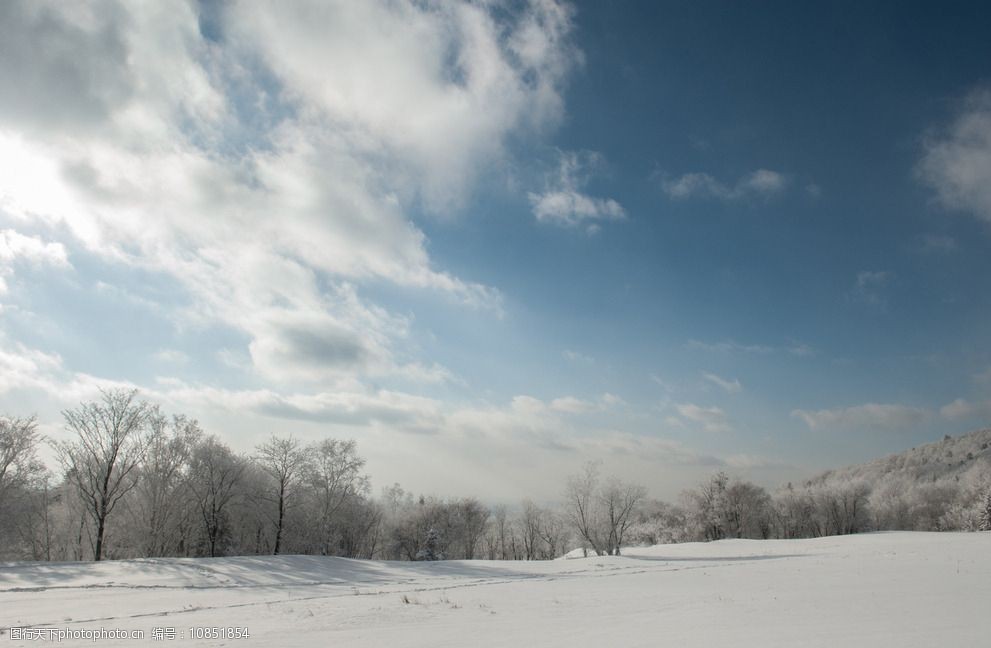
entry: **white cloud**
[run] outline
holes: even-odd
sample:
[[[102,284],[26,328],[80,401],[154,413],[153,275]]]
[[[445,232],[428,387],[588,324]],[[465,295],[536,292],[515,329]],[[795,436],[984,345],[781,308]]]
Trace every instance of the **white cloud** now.
[[[14,263],[24,263],[36,266],[49,266],[66,268],[70,266],[65,248],[61,243],[53,242],[46,242],[37,237],[24,235],[14,230],[6,229],[0,231],[0,295],[7,291],[6,278],[14,274]]]
[[[953,420],[974,418],[991,419],[991,400],[973,401],[960,398],[940,408],[940,414],[945,418]]]
[[[737,454],[725,457],[725,464],[730,467],[745,470],[764,469],[768,468],[775,469],[790,467],[790,465],[783,461],[771,458],[748,454]]]
[[[314,393],[283,393],[269,389],[235,390],[188,384],[180,379],[158,378],[158,388],[144,391],[148,396],[194,411],[219,409],[229,413],[248,412],[265,417],[363,427],[381,426],[393,430],[463,439],[468,436],[475,442],[536,444],[544,448],[575,451],[580,445],[576,431],[584,426],[582,416],[624,404],[619,397],[606,393],[593,400],[564,396],[546,401],[527,395],[516,395],[506,405],[478,404],[455,405],[431,398],[394,390],[372,389],[355,380],[341,379],[333,390]]]
[[[603,407],[608,407],[625,405],[626,401],[619,396],[606,392],[600,396],[599,400]]]
[[[922,253],[943,254],[953,252],[957,247],[957,242],[955,238],[951,236],[928,234],[921,238],[919,249]]]
[[[715,374],[703,372],[703,378],[722,389],[727,393],[732,394],[738,393],[742,391],[742,385],[738,379],[725,379]]]
[[[142,387],[129,383],[106,380],[65,369],[61,357],[19,345],[10,346],[0,337],[0,396],[12,391],[41,394],[50,399],[57,409],[99,397],[99,388],[140,388],[142,397],[201,419],[250,422],[254,429],[270,429],[269,419],[301,424],[333,425],[342,430],[388,431],[389,445],[404,442],[393,433],[441,438],[440,444],[463,464],[476,455],[489,458],[497,454],[512,457],[515,464],[537,453],[551,453],[547,457],[564,455],[569,460],[558,468],[573,470],[584,458],[628,453],[639,458],[688,465],[721,465],[721,460],[701,455],[673,441],[616,430],[598,431],[583,417],[624,404],[622,398],[606,392],[591,401],[565,396],[546,401],[527,395],[514,396],[507,404],[453,404],[400,391],[370,388],[353,379],[342,378],[324,392],[282,392],[272,389],[228,389],[200,384],[190,384],[178,378],[159,377],[154,387]],[[462,468],[449,466],[452,475]],[[252,441],[240,439],[247,449]]]
[[[705,173],[689,173],[673,178],[665,175],[661,179],[661,188],[671,199],[684,200],[696,197],[705,198],[715,198],[728,201],[757,197],[770,197],[780,193],[787,187],[788,179],[781,173],[766,169],[759,169],[741,177],[733,185],[728,185]]]
[[[435,362],[429,365],[416,362],[398,365],[393,371],[394,375],[410,383],[423,384],[432,384],[453,383],[465,385],[464,379],[454,374],[447,368]]]
[[[577,364],[591,365],[596,363],[593,357],[571,350],[565,350],[562,354],[564,358]]]
[[[609,393],[605,393],[595,400],[587,400],[581,399],[571,396],[567,396],[556,398],[550,401],[549,406],[554,411],[571,414],[579,414],[600,411],[625,404],[622,398]]]
[[[739,180],[735,189],[739,193],[743,194],[750,193],[761,195],[766,195],[778,193],[784,189],[787,183],[786,178],[780,173],[765,169],[758,169]]]
[[[991,90],[984,88],[973,91],[965,101],[961,111],[947,127],[932,134],[924,140],[924,154],[916,170],[922,181],[936,191],[938,199],[945,207],[968,212],[985,221],[991,221]]]
[[[699,428],[706,432],[718,433],[731,431],[732,429],[723,410],[717,407],[705,407],[690,403],[675,404],[675,409],[680,417],[695,427]]]
[[[567,413],[583,413],[592,411],[596,408],[595,404],[587,401],[570,396],[555,398],[550,403],[550,408],[556,411]]]
[[[708,342],[690,338],[684,345],[686,349],[714,353],[739,353],[757,355],[767,355],[779,353],[783,353],[798,357],[808,358],[816,355],[818,351],[807,344],[796,341],[790,341],[784,346],[775,346],[760,344],[743,344],[730,339],[717,342]]]
[[[773,353],[775,349],[772,347],[764,345],[751,345],[741,344],[730,340],[712,343],[694,339],[690,339],[685,346],[688,349],[712,352],[736,352],[762,354]]]
[[[529,193],[528,195],[534,214],[539,222],[571,227],[587,225],[589,233],[597,232],[598,224],[594,221],[613,221],[626,219],[626,212],[616,200],[592,197],[582,192],[592,171],[601,164],[601,158],[598,154],[586,151],[580,152],[563,152],[559,153],[558,168],[555,173],[547,177],[545,190],[541,193]]]
[[[589,401],[566,396],[548,401],[522,394],[505,403],[452,403],[395,390],[371,388],[354,379],[339,379],[328,389],[314,392],[282,391],[267,388],[231,389],[186,382],[178,378],[159,377],[151,388],[141,386],[141,397],[199,419],[206,429],[238,429],[228,440],[238,451],[247,451],[270,434],[274,426],[308,440],[332,434],[356,438],[374,479],[386,482],[399,481],[410,488],[442,494],[469,493],[504,501],[541,493],[552,494],[586,459],[603,459],[654,488],[663,482],[673,496],[687,479],[695,479],[698,471],[723,466],[766,466],[760,459],[722,458],[701,453],[677,441],[627,430],[596,427],[597,413],[622,404],[621,398],[606,392]],[[60,357],[18,345],[6,345],[0,337],[0,396],[20,402],[42,398],[51,405],[39,423],[56,439],[65,434],[54,411],[98,398],[100,388],[139,387],[130,383],[106,380],[65,369]],[[683,474],[670,483],[656,480],[657,466],[684,467]]]
[[[731,340],[716,342],[708,342],[691,339],[684,345],[687,349],[721,353],[738,352],[752,354],[767,354],[775,352],[775,348],[767,345],[747,344],[741,344]]]
[[[537,133],[557,122],[563,111],[562,91],[570,71],[582,58],[570,43],[571,9],[553,0],[533,0],[506,11],[489,4],[427,4],[412,2],[306,3],[271,5],[225,4],[219,12],[213,41],[203,36],[195,3],[165,6],[111,1],[101,4],[6,2],[0,10],[0,33],[5,59],[0,81],[20,90],[0,107],[0,209],[8,218],[68,232],[89,252],[122,265],[175,277],[191,299],[179,316],[195,324],[226,326],[247,335],[253,369],[271,381],[329,380],[342,370],[437,379],[443,372],[398,360],[409,322],[367,302],[359,293],[360,281],[383,280],[404,288],[435,290],[473,307],[501,311],[499,291],[439,270],[428,254],[426,237],[408,216],[415,206],[450,215],[465,202],[479,176],[506,156],[506,140],[519,133]]]
[[[979,384],[986,385],[991,385],[991,365],[989,367],[973,376],[974,381]]]
[[[161,362],[171,364],[180,365],[188,363],[190,357],[185,353],[176,349],[161,349],[154,354],[154,359]]]
[[[674,385],[670,382],[661,377],[655,373],[650,373],[648,376],[651,381],[662,388],[665,392],[672,392],[676,389]]]
[[[811,357],[817,354],[817,350],[809,345],[801,342],[791,342],[785,349],[786,352],[792,355],[800,357]]]
[[[23,235],[13,230],[0,230],[0,262],[10,263],[17,260],[22,260],[29,263],[67,267],[69,263],[65,248],[61,243],[53,242],[46,242],[37,237]]]
[[[245,390],[164,377],[142,389],[145,396],[209,422],[243,450],[273,426],[316,434],[382,431],[362,450],[382,461],[397,440],[400,458],[391,466],[419,470],[441,458],[438,483],[473,484],[480,475],[454,460],[477,455],[482,468],[505,447],[511,463],[534,463],[519,474],[549,474],[540,460],[560,455],[553,482],[581,463],[580,453],[616,453],[680,463],[719,464],[676,443],[630,432],[596,429],[592,422],[623,401],[613,394],[543,400],[521,395],[507,403],[451,403],[376,385],[382,376],[422,384],[456,380],[444,366],[418,361],[410,338],[414,315],[393,313],[369,301],[363,289],[371,283],[436,292],[475,308],[500,311],[499,291],[439,268],[423,231],[411,218],[424,210],[449,217],[466,205],[479,179],[510,158],[509,142],[540,135],[560,120],[567,77],[582,58],[570,43],[572,10],[553,0],[459,3],[380,0],[263,5],[220,2],[209,39],[203,35],[199,3],[48,3],[12,0],[0,4],[0,84],[19,90],[0,102],[0,214],[22,232],[43,231],[59,240],[5,235],[4,248],[18,262],[68,267],[67,248],[119,273],[141,272],[181,290],[167,302],[186,305],[174,315],[180,325],[224,329],[224,348],[202,354],[244,372]],[[0,391],[9,403],[25,392],[44,395],[52,411],[97,397],[99,387],[134,386],[67,367],[59,356],[6,340],[0,330]],[[626,217],[617,201],[591,196],[586,185],[598,162],[594,153],[565,153],[533,209],[553,223],[589,226]],[[103,277],[97,289],[153,305],[161,295]],[[773,176],[753,175],[741,185],[757,193],[774,191]],[[718,428],[721,411],[701,408],[685,413]],[[411,463],[409,438],[420,434],[432,441]],[[157,359],[181,364],[181,351],[163,348]],[[506,471],[490,477],[504,489]]]
[[[61,370],[63,360],[56,354],[49,354],[27,348],[20,344],[12,344],[4,338],[0,338],[1,345],[0,350],[0,393],[22,388],[44,388],[49,384],[51,375]]]
[[[408,179],[421,187],[427,203],[438,209],[458,202],[485,160],[500,156],[505,134],[523,125],[540,126],[556,121],[562,112],[561,83],[580,56],[568,45],[572,11],[558,2],[536,1],[525,4],[519,14],[500,21],[492,6],[461,3],[426,5],[414,2],[302,3],[293,7],[234,5],[230,15],[232,36],[252,43],[258,56],[274,71],[289,93],[307,108],[317,111],[338,130],[341,125],[351,129],[356,145],[378,155],[383,148],[407,164]]]
[[[385,425],[401,431],[436,432],[442,419],[441,404],[436,400],[395,391],[367,389],[354,384],[331,392],[281,394],[270,389],[247,390],[232,390],[196,385],[190,385],[178,380],[162,380],[163,389],[149,392],[151,396],[180,406],[199,410],[215,408],[230,412],[251,412],[258,415],[277,419],[307,421],[355,426]]]
[[[604,433],[578,440],[575,445],[577,449],[591,456],[600,456],[619,455],[672,465],[688,465],[717,466],[726,465],[726,462],[716,457],[697,453],[677,441],[613,430]]]
[[[245,412],[270,418],[363,426],[378,424],[396,426],[404,430],[440,432],[443,428],[442,406],[439,401],[402,392],[369,388],[354,380],[344,379],[335,383],[333,391],[309,393],[299,392],[283,393],[269,389],[232,390],[205,385],[191,385],[177,378],[158,377],[156,387],[146,387],[123,381],[109,380],[70,370],[65,367],[61,357],[17,344],[11,345],[0,337],[0,395],[14,391],[42,394],[60,408],[96,398],[101,388],[138,388],[144,397],[196,415],[219,411],[229,415]]]
[[[885,291],[894,278],[894,274],[887,271],[863,271],[858,273],[853,287],[849,295],[853,300],[872,305],[882,307],[886,305]]]
[[[813,410],[796,409],[791,412],[792,417],[800,419],[811,429],[851,428],[861,427],[882,428],[895,428],[915,426],[932,417],[932,413],[926,409],[898,404],[867,403],[862,405],[845,408]]]
[[[10,340],[0,330],[0,396],[14,392],[21,394],[39,393],[51,398],[61,406],[72,405],[82,400],[94,398],[99,394],[99,390],[118,387],[129,388],[134,386],[130,382],[101,378],[83,372],[72,372],[65,368],[62,357],[57,354],[41,351]]]

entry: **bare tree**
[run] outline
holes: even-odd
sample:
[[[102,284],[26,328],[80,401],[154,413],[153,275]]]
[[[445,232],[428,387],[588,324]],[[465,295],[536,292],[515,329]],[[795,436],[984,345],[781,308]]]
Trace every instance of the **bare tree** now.
[[[67,481],[74,485],[95,528],[94,560],[102,560],[107,519],[124,496],[135,487],[144,445],[142,434],[151,409],[147,402],[136,400],[137,390],[116,389],[102,392],[101,402],[82,403],[78,409],[62,411],[67,428],[77,434],[79,440],[57,443],[55,447]]]
[[[275,527],[275,536],[273,554],[279,554],[281,547],[287,509],[294,504],[298,489],[308,465],[308,455],[300,443],[291,436],[283,438],[273,436],[269,441],[258,446],[256,460],[258,464],[271,480],[272,492],[268,498],[275,503],[276,511],[272,521]]]

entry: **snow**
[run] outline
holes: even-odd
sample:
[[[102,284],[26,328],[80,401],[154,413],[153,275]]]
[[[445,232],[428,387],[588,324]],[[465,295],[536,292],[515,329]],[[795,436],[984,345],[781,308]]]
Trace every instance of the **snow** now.
[[[8,643],[12,627],[144,630],[146,639],[68,640],[61,645],[164,645],[177,642],[184,646],[568,646],[926,646],[982,646],[987,645],[986,613],[991,596],[991,533],[919,533],[897,532],[801,540],[732,540],[626,549],[624,556],[576,558],[545,562],[450,561],[431,563],[406,563],[300,556],[130,560],[95,563],[0,563],[0,625],[5,645],[24,645],[27,641]],[[152,641],[152,629],[168,627],[189,634],[189,628],[246,627],[251,637],[238,639]]]

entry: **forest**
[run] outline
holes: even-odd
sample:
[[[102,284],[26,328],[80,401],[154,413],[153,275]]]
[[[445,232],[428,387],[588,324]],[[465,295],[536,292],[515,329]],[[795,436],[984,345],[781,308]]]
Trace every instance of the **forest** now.
[[[951,438],[858,466],[824,473],[801,484],[787,484],[773,491],[721,472],[683,493],[676,504],[650,498],[643,486],[603,474],[599,462],[581,465],[550,501],[526,499],[514,506],[487,504],[472,496],[446,498],[410,493],[397,483],[374,492],[355,441],[329,438],[306,444],[294,437],[274,435],[249,454],[239,454],[187,416],[167,413],[132,390],[104,390],[99,399],[62,412],[68,439],[54,442],[39,434],[35,418],[0,417],[0,560],[73,561],[172,556],[191,557],[276,554],[304,554],[397,560],[479,559],[500,560],[547,560],[578,549],[587,554],[618,555],[624,546],[742,538],[803,538],[886,530],[991,530],[991,429]],[[49,468],[38,457],[44,443],[52,446],[58,465]]]

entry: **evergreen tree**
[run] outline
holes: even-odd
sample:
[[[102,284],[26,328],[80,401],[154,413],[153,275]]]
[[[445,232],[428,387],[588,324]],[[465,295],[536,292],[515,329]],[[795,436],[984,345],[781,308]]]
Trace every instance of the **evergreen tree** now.
[[[430,561],[443,560],[444,556],[440,551],[440,545],[441,539],[439,531],[432,527],[428,530],[424,546],[417,554],[417,559]]]

